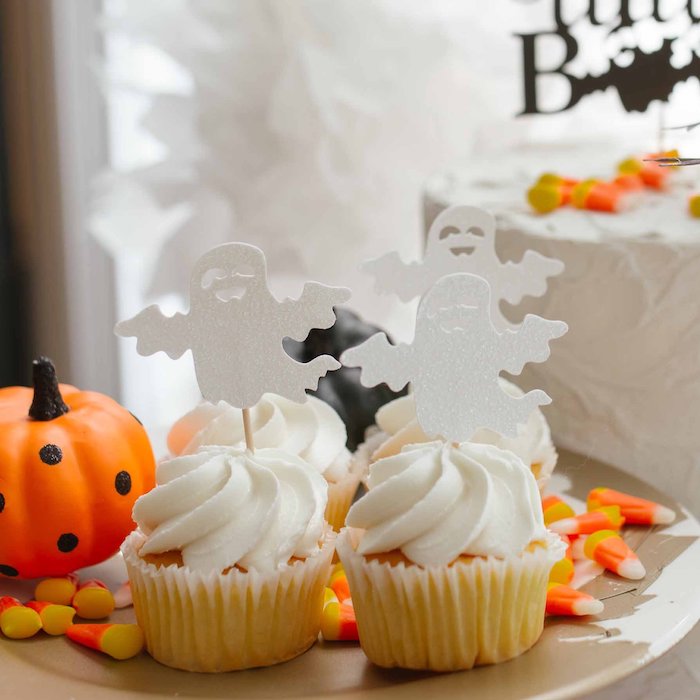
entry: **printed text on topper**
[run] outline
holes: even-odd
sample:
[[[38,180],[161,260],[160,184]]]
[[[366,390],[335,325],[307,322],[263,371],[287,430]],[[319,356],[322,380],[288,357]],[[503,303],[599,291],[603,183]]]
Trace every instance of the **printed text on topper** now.
[[[329,328],[335,321],[333,306],[348,301],[351,291],[307,281],[300,299],[278,302],[268,289],[266,260],[262,251],[254,246],[242,243],[226,243],[206,252],[195,264],[190,284],[190,308],[188,313],[165,317],[156,305],[149,306],[131,319],[117,324],[114,331],[122,337],[137,336],[137,352],[147,356],[162,350],[174,360],[191,348],[198,384],[203,397],[212,404],[222,400],[238,408],[254,406],[265,392],[272,392],[299,403],[306,401],[306,389],[316,389],[320,377],[341,366],[332,356],[322,355],[307,363],[298,363],[283,350],[282,342],[285,337],[303,341],[311,328]]]
[[[460,273],[443,277],[424,295],[417,312],[415,337],[412,344],[391,345],[383,333],[376,334],[357,347],[345,351],[340,360],[347,366],[361,367],[361,381],[366,387],[385,382],[395,391],[412,382],[418,421],[426,435],[459,442],[470,440],[479,428],[488,428],[506,436],[515,437],[518,424],[524,424],[534,409],[552,401],[544,391],[533,390],[520,397],[509,396],[499,385],[500,371],[519,374],[527,362],[544,362],[550,355],[549,342],[563,335],[568,327],[564,322],[547,320],[529,313],[516,330],[497,331],[489,317],[490,291],[488,283],[475,275]]]
[[[499,306],[501,299],[513,305],[520,303],[525,296],[541,296],[547,291],[547,278],[558,275],[564,270],[562,261],[546,257],[535,251],[528,250],[520,262],[501,262],[496,253],[495,244],[496,223],[492,214],[476,207],[466,206],[453,206],[441,212],[430,227],[424,259],[406,264],[395,251],[363,264],[363,269],[374,276],[376,290],[380,293],[396,293],[403,302],[422,296],[440,277],[455,273],[472,273],[485,278],[491,286],[491,317],[498,330],[515,327],[503,316]]]

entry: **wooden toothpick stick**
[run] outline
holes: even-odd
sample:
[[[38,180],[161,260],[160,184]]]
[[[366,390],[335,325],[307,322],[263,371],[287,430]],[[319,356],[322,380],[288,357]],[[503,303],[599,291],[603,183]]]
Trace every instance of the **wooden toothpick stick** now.
[[[250,408],[243,408],[242,413],[244,432],[245,436],[246,448],[250,453],[254,452],[254,447],[253,434],[251,426],[250,417]]]

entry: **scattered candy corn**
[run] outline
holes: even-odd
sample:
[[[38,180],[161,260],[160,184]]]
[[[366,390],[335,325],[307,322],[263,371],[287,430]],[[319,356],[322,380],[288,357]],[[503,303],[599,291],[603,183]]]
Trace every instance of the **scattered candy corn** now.
[[[622,175],[638,175],[647,187],[658,189],[664,189],[668,178],[672,172],[672,168],[665,168],[656,163],[637,158],[629,158],[618,164],[618,173]],[[670,157],[677,157],[679,152],[674,150],[662,153],[652,154],[645,156],[645,158]]]
[[[617,532],[610,530],[601,530],[590,535],[584,545],[584,553],[589,558],[622,577],[634,580],[642,579],[646,574],[646,570],[637,556],[624,541]]]
[[[328,585],[334,592],[337,597],[339,602],[343,602],[351,597],[348,581],[344,570],[341,563],[337,563],[334,567]]]
[[[613,184],[594,179],[591,179],[580,182],[572,191],[571,201],[576,208],[613,213],[619,211],[621,207],[623,197],[625,191]]]
[[[5,636],[12,639],[25,639],[33,636],[42,628],[42,623],[39,615],[36,611],[22,605],[18,599],[8,596],[4,596],[0,598],[0,629]]]
[[[567,535],[560,535],[568,546],[564,557],[554,564],[549,575],[549,581],[566,584],[570,583],[574,575],[574,567],[571,544]]]
[[[143,632],[137,624],[120,624],[106,623],[104,624],[74,624],[67,628],[66,635],[71,640],[88,648],[100,651],[118,660],[124,660],[134,657],[142,651],[144,644]]]
[[[558,495],[551,495],[546,497],[542,501],[542,506],[544,518],[544,522],[547,526],[556,521],[576,516],[574,510],[564,501]]]
[[[546,612],[551,615],[572,615],[576,616],[587,615],[595,615],[601,613],[604,608],[603,602],[594,598],[588,594],[572,588],[565,584],[550,582],[548,585],[546,603]]]
[[[590,491],[587,500],[587,506],[589,511],[606,506],[619,506],[621,513],[627,524],[651,525],[658,524],[668,524],[674,521],[676,516],[674,511],[652,501],[632,496],[609,488],[599,487]]]
[[[559,207],[570,203],[572,190],[579,181],[568,178],[564,178],[555,174],[547,173],[541,176],[533,187],[528,190],[527,195],[528,201],[534,210],[540,213],[548,213]]]
[[[127,581],[119,587],[119,588],[114,594],[115,608],[120,609],[132,606],[133,602],[131,587],[129,582]]]
[[[356,641],[359,639],[354,609],[351,600],[340,603],[334,593],[333,596],[327,595],[322,614],[321,623],[321,632],[325,640],[330,641]]]
[[[638,174],[619,174],[612,180],[612,184],[616,186],[620,189],[626,192],[632,192],[641,190],[645,187],[644,182]]]
[[[78,616],[85,619],[101,619],[106,617],[111,614],[115,607],[114,597],[105,584],[96,579],[91,579],[80,584],[78,590],[75,594],[72,601],[72,605],[75,609]]]
[[[570,536],[571,546],[571,556],[574,561],[584,559],[586,558],[584,551],[584,546],[588,535],[582,535],[578,536]]]
[[[70,574],[70,575],[58,578],[48,578],[43,580],[38,583],[35,589],[34,598],[38,601],[54,603],[60,605],[70,605],[78,587],[79,580],[76,574]]]
[[[560,534],[574,535],[589,534],[601,530],[617,530],[625,523],[625,518],[621,516],[620,506],[605,506],[573,517],[560,520],[554,522],[549,526],[551,530]]]
[[[689,199],[689,212],[692,217],[696,218],[700,218],[700,194],[694,194]]]
[[[73,607],[42,601],[33,600],[26,603],[26,607],[30,608],[38,613],[41,620],[43,630],[48,634],[53,636],[57,636],[65,634],[66,630],[73,622],[75,611]]]

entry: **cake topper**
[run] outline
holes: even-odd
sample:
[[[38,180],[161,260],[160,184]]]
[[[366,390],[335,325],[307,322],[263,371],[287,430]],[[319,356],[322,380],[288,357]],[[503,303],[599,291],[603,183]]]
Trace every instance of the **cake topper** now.
[[[411,381],[414,394],[418,421],[426,435],[459,442],[469,440],[479,428],[489,428],[505,436],[516,437],[518,424],[525,423],[535,407],[550,403],[551,399],[542,390],[533,390],[520,397],[511,397],[499,385],[499,375],[503,370],[518,375],[527,362],[544,362],[550,355],[549,342],[563,335],[569,329],[564,322],[547,320],[528,313],[519,329],[498,332],[492,322],[489,310],[491,305],[489,283],[473,274],[458,273],[443,277],[423,296],[417,311],[415,336],[412,344],[390,345],[384,333],[376,334],[357,347],[348,350],[340,357],[344,365],[361,368],[361,381],[366,387],[386,382],[392,390],[398,390]]]
[[[306,389],[316,389],[320,377],[342,365],[330,355],[321,355],[306,363],[298,363],[284,351],[282,344],[285,337],[303,341],[311,328],[329,328],[335,321],[334,305],[347,301],[351,295],[348,289],[307,282],[299,299],[277,302],[268,288],[266,258],[260,248],[244,243],[227,243],[211,249],[196,262],[190,281],[190,308],[187,314],[176,313],[173,317],[165,317],[157,305],[149,306],[134,317],[116,324],[115,332],[122,337],[136,336],[139,355],[151,355],[161,350],[174,360],[191,349],[197,379],[203,398],[212,403],[224,401],[243,410],[247,446],[253,449],[247,409],[257,403],[264,392],[273,392],[299,403],[306,401]]]
[[[501,312],[500,300],[516,305],[526,296],[541,296],[547,291],[547,278],[561,274],[564,268],[564,263],[528,249],[520,263],[509,262],[502,263],[496,254],[495,243],[496,223],[492,214],[474,206],[454,206],[442,211],[430,226],[423,260],[404,264],[396,251],[364,263],[363,268],[375,277],[375,286],[378,293],[395,292],[404,303],[423,295],[437,280],[446,275],[460,272],[476,274],[486,279],[491,287],[491,319],[498,330],[514,327]]]
[[[553,3],[552,24],[540,32],[516,34],[522,41],[524,105],[521,115],[558,113],[572,108],[585,96],[612,88],[617,91],[626,112],[645,112],[653,101],[667,102],[676,84],[698,76],[700,57],[694,49],[694,31],[699,19],[691,2],[676,3],[676,8],[660,10],[661,3],[657,0],[631,10],[629,0],[617,3],[616,10],[610,12],[606,4],[594,1],[557,0]],[[558,104],[543,110],[538,87],[554,79],[568,87],[568,92]],[[544,47],[552,50],[557,43],[562,60],[554,66]],[[605,61],[606,69],[601,70],[601,61]]]

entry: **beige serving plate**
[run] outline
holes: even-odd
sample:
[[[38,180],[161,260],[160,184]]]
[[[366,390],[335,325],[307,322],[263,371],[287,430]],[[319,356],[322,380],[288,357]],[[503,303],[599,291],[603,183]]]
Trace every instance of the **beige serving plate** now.
[[[697,587],[697,573],[700,569],[700,525],[691,515],[651,486],[616,469],[573,453],[561,452],[554,489],[584,501],[589,488],[607,486],[650,498],[675,509],[679,520],[668,528],[629,528],[625,535],[648,569],[647,578],[639,582],[629,582],[604,574],[583,588],[606,601],[606,610],[599,618],[584,620],[549,618],[542,638],[533,650],[510,662],[460,673],[438,674],[382,670],[369,663],[357,644],[319,642],[304,655],[288,663],[264,669],[215,675],[193,674],[163,667],[146,655],[121,663],[71,644],[67,639],[42,636],[21,642],[0,639],[0,697],[15,700],[34,698],[93,700],[120,698],[359,698],[382,700],[422,700],[429,695],[489,698],[493,700],[571,698],[606,686],[642,668],[676,644],[700,618],[700,593]],[[114,587],[126,578],[120,558],[89,570]],[[33,587],[28,583],[0,581],[0,593],[29,598]],[[114,621],[134,621],[132,608],[114,613]]]

